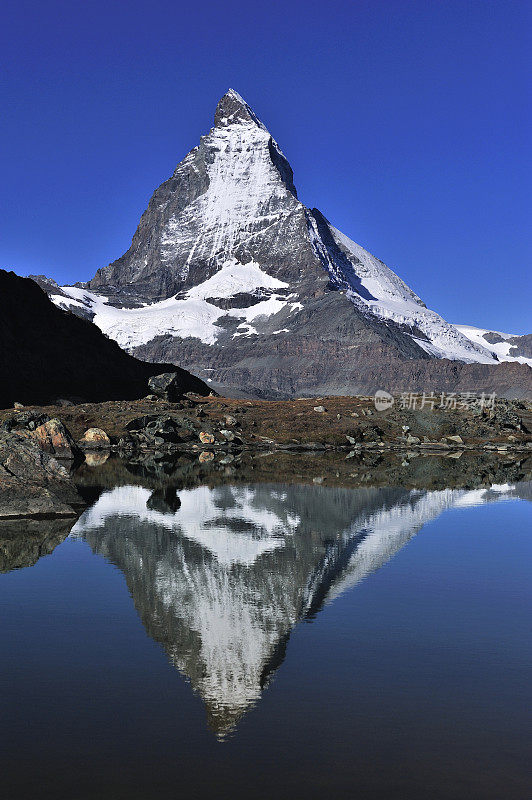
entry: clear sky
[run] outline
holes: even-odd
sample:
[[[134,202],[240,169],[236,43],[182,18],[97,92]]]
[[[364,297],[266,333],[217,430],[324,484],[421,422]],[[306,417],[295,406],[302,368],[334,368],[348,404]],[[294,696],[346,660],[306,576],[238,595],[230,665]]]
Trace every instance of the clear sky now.
[[[518,333],[532,331],[530,254],[531,248],[530,82],[532,4],[526,0],[395,0],[224,2],[136,1],[4,0],[0,35],[2,114],[0,142],[2,176],[0,265],[21,274],[44,273],[64,283],[87,279],[125,251],[154,188],[171,174],[176,164],[211,126],[216,102],[229,86],[240,92],[269,128],[292,164],[301,201],[319,208],[333,224],[394,268],[427,303],[449,320]]]

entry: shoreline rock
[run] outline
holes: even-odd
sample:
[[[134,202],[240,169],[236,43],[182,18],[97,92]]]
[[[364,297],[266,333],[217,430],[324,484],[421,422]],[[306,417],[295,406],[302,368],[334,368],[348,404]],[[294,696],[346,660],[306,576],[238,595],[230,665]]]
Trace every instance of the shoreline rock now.
[[[23,518],[75,517],[78,509],[83,506],[83,502],[67,469],[52,456],[42,450],[34,440],[6,431],[0,431],[0,519]]]
[[[83,437],[79,440],[78,445],[84,450],[105,450],[111,448],[111,440],[105,431],[100,428],[92,427],[85,431]]]

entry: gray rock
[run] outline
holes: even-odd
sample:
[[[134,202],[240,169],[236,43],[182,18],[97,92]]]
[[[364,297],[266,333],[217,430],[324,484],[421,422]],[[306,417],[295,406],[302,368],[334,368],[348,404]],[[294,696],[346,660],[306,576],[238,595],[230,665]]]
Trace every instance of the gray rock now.
[[[83,503],[67,470],[54,458],[41,450],[37,443],[29,438],[0,430],[0,518],[19,517],[68,517],[76,515],[75,509],[81,507]]]
[[[195,429],[191,420],[183,416],[157,415],[146,415],[132,420],[126,425],[126,429],[129,433],[129,441],[133,445],[140,443],[153,447],[163,444],[175,444],[192,440],[195,435]],[[119,446],[127,446],[127,439],[119,441]]]
[[[162,373],[162,374],[151,377],[148,382],[149,389],[153,395],[171,402],[181,399],[188,390],[189,386],[182,376],[177,373]]]
[[[32,431],[50,420],[49,415],[40,412],[30,411],[25,411],[27,412],[18,413],[4,421],[2,425],[2,430],[11,432],[12,431],[20,431],[25,430]]]
[[[81,458],[81,452],[67,428],[60,420],[52,418],[41,412],[28,411],[28,412],[19,413],[6,420],[2,426],[3,430],[16,433],[21,436],[34,440],[42,450],[59,458],[66,458],[70,459]]]

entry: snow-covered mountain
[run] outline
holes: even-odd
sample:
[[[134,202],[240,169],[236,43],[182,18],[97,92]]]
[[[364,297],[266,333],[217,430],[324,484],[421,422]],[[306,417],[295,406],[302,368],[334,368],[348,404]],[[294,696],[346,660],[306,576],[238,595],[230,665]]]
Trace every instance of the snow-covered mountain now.
[[[258,700],[272,675],[283,661],[291,631],[300,620],[311,618],[325,605],[388,562],[427,523],[449,509],[513,497],[516,489],[508,485],[473,490],[411,491],[402,488],[356,489],[270,484],[272,485],[201,487],[179,491],[181,506],[174,514],[150,509],[150,491],[140,486],[123,486],[104,493],[80,518],[70,535],[83,537],[94,549],[122,570],[138,612],[149,635],[162,644],[173,666],[181,672],[205,703],[211,728],[224,737]]]
[[[175,361],[219,385],[273,390],[290,394],[297,391],[357,391],[364,387],[360,376],[378,360],[382,363],[443,359],[494,366],[499,360],[488,343],[474,340],[428,307],[391,269],[333,227],[317,209],[308,209],[298,200],[291,167],[272,135],[236,91],[228,90],[217,106],[213,128],[176,168],[172,176],[155,191],[141,219],[128,251],[82,287],[46,287],[55,303],[91,318],[103,331],[130,352],[149,360]]]

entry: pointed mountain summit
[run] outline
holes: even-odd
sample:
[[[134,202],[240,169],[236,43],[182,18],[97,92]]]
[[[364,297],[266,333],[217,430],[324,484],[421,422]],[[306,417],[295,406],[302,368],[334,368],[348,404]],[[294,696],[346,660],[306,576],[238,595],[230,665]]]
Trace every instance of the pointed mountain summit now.
[[[305,393],[365,393],[380,387],[442,389],[460,384],[461,371],[444,363],[429,369],[426,363],[438,360],[495,365],[498,360],[488,343],[473,341],[430,309],[403,281],[383,263],[334,228],[317,209],[308,209],[298,199],[290,164],[264,124],[237,91],[230,89],[217,104],[213,127],[177,166],[172,176],[155,190],[126,254],[101,270],[82,288],[49,289],[55,302],[92,318],[103,331],[131,353],[148,360],[177,361],[223,390],[228,387],[273,397]],[[411,374],[420,386],[414,387],[402,365],[412,362]],[[429,377],[438,374],[435,384]]]
[[[222,127],[237,122],[253,122],[260,127],[264,127],[251,108],[241,96],[235,90],[230,88],[220,100],[216,108],[214,120],[215,127]]]
[[[89,288],[126,296],[133,290],[138,297],[149,302],[165,299],[210,277],[228,261],[244,264],[254,261],[273,274],[287,266],[292,254],[292,241],[306,231],[305,210],[297,201],[291,168],[270,134],[243,99],[230,89],[220,101],[216,110],[214,127],[177,167],[172,176],[156,190],[141,220],[128,252],[109,266],[100,270],[89,284]],[[306,243],[311,258],[310,243]],[[274,236],[277,241],[272,250]]]

